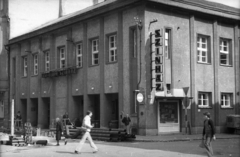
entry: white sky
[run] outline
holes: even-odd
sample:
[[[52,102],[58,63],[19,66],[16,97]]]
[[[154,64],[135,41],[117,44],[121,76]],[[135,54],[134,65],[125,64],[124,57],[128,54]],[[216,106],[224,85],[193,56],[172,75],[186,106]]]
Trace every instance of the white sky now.
[[[9,0],[9,11],[11,22],[11,27],[10,38],[12,38],[20,35],[51,20],[58,18],[58,14],[59,0]],[[82,9],[92,5],[92,0],[62,0],[63,2],[64,8],[64,14],[68,14]],[[220,3],[231,6],[236,8],[240,8],[240,0],[207,0],[219,3]]]

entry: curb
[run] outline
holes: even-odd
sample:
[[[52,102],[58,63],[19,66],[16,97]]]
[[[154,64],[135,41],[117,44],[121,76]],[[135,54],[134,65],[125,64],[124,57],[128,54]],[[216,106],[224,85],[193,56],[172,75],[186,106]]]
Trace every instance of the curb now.
[[[166,140],[168,139],[163,140],[165,139],[159,140],[145,139],[136,139],[132,141],[136,142],[176,142],[187,141],[191,141],[202,140],[202,138],[191,138],[193,139],[189,138],[183,138],[181,139],[172,139]],[[240,139],[240,136],[236,137],[236,136],[232,137],[221,137],[216,139],[216,140],[219,139]]]

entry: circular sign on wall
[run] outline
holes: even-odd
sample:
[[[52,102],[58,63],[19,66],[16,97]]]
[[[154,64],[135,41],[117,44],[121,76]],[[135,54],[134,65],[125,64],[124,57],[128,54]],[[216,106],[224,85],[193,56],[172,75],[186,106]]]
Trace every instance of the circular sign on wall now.
[[[142,93],[138,93],[137,96],[137,100],[139,103],[143,102],[144,98],[143,94]]]

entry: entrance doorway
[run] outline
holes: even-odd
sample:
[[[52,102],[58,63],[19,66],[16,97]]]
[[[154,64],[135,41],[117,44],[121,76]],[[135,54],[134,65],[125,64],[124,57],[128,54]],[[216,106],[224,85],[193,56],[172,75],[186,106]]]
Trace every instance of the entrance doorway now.
[[[180,132],[180,125],[179,106],[179,102],[177,101],[166,101],[168,102],[163,101],[159,101],[158,106],[158,132],[161,133],[176,132]]]
[[[100,128],[100,95],[96,95],[98,94],[94,95],[89,95],[89,102],[90,106],[89,106],[91,111],[93,112],[92,120],[91,121],[95,126],[96,128]]]
[[[43,114],[42,112],[43,117],[40,117],[44,120],[42,120],[43,126],[41,126],[45,129],[51,128],[50,127],[50,98],[42,98],[43,102],[43,107],[42,105],[43,110]]]
[[[27,99],[22,99],[20,100],[21,104],[20,110],[22,118],[22,124],[24,124],[27,120]]]
[[[72,107],[73,111],[72,110],[73,115],[71,121],[74,122],[78,119],[82,122],[82,121],[84,117],[83,102],[83,96],[73,96],[74,105],[72,106],[73,108]]]
[[[37,98],[33,98],[32,100],[31,98],[31,105],[30,109],[31,113],[31,116],[29,117],[32,124],[32,126],[37,127],[38,121],[38,99]]]

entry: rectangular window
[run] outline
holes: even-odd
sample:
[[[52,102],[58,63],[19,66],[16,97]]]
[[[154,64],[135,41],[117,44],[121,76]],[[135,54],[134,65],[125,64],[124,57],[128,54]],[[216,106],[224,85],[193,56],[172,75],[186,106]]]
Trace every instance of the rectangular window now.
[[[197,40],[197,61],[200,63],[210,63],[211,61],[210,45],[210,41],[209,37],[200,35],[198,35]]]
[[[76,46],[76,66],[78,67],[82,67],[82,43],[78,44]]]
[[[24,57],[23,58],[23,76],[26,77],[28,73],[28,65],[27,61],[28,63],[27,56],[26,56]]]
[[[98,65],[99,63],[99,51],[98,47],[99,43],[98,39],[94,39],[94,41],[93,39],[91,43],[92,45],[92,65]]]
[[[60,64],[60,69],[66,68],[66,58],[65,49],[66,48],[63,47],[59,48]]]
[[[221,107],[223,108],[227,108],[231,107],[231,103],[232,99],[231,101],[232,95],[233,94],[227,93],[222,93],[221,96]]]
[[[33,71],[34,69],[33,73],[34,75],[38,75],[38,56],[39,55],[35,54],[33,56]]]
[[[220,46],[219,50],[220,56],[220,64],[223,65],[231,65],[232,59],[231,54],[231,50],[230,48],[231,44],[231,40],[225,39],[220,39]]]
[[[113,36],[109,36],[109,41],[108,39],[109,45],[109,62],[113,62],[117,61],[117,50],[116,39],[116,35],[111,35]]]
[[[45,72],[49,72],[50,70],[50,55],[49,51],[45,51],[44,55],[45,65]]]
[[[210,107],[210,93],[200,92],[199,91],[198,98],[198,103],[199,107],[201,107],[205,108],[206,106],[206,108]]]
[[[171,51],[170,52],[171,44],[171,30],[170,29],[166,29],[165,32],[165,40],[164,45],[165,57],[166,59],[170,59],[170,55]]]

